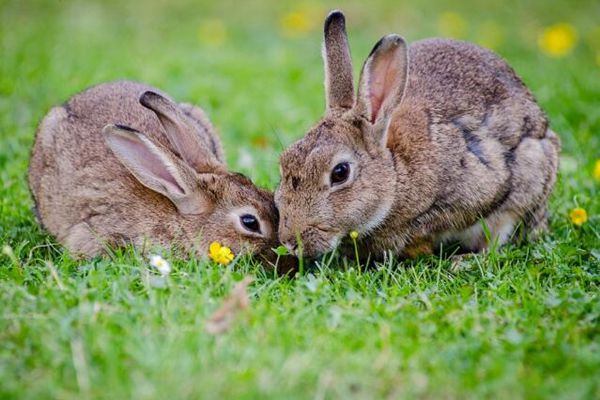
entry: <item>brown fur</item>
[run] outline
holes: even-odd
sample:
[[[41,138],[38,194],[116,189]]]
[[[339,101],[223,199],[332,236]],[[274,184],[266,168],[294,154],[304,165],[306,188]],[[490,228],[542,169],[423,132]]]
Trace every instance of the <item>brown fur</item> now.
[[[379,256],[389,250],[401,255],[409,242],[416,241],[418,249],[427,241],[438,243],[457,241],[471,251],[480,251],[489,245],[480,223],[483,218],[495,241],[508,242],[516,226],[523,223],[526,231],[534,234],[546,228],[546,203],[555,181],[560,147],[559,139],[548,127],[548,121],[531,94],[509,65],[490,51],[469,43],[443,39],[421,40],[407,47],[398,35],[387,35],[378,43],[365,63],[353,109],[332,115],[328,110],[325,117],[300,140],[281,155],[282,181],[275,195],[281,217],[279,229],[280,240],[293,250],[299,237],[305,256],[315,256],[334,248],[353,229],[362,233],[359,240],[364,253]],[[334,188],[327,182],[330,171],[339,160],[350,162],[353,172],[347,184]],[[337,12],[327,18],[340,18]]]
[[[75,96],[63,105],[52,109],[40,124],[33,149],[29,172],[29,182],[40,220],[47,230],[73,253],[85,256],[96,256],[110,246],[118,246],[130,243],[143,250],[152,245],[169,246],[174,243],[186,250],[195,250],[199,256],[206,256],[209,243],[216,241],[228,246],[236,253],[250,251],[270,255],[272,247],[277,246],[276,231],[278,220],[271,193],[256,187],[248,178],[227,171],[219,137],[203,111],[189,104],[178,105],[157,95],[153,101],[174,109],[173,121],[161,121],[154,112],[140,104],[140,95],[148,91],[159,93],[156,89],[135,82],[122,81],[97,85]],[[109,146],[110,138],[149,139],[176,168],[184,188],[193,192],[185,202],[177,203],[137,179],[127,167],[127,158],[120,159]],[[262,234],[247,233],[235,220],[235,211],[250,208],[260,222]],[[194,151],[186,151],[185,146],[192,146]],[[125,127],[109,126],[103,130],[109,124],[119,124]],[[186,128],[188,136],[181,134]]]
[[[337,18],[328,18],[325,23],[324,28],[323,58],[326,65],[325,84],[327,96],[327,108],[333,112],[340,109],[345,110],[350,109],[353,105],[353,90],[352,65],[348,43],[345,31],[345,18],[340,12]]]

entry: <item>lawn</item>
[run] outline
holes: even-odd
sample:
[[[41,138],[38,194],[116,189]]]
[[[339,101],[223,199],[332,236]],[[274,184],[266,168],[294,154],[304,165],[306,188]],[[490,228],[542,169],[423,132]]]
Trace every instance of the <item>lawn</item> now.
[[[311,2],[253,1],[34,1],[0,0],[0,283],[0,398],[85,398],[541,398],[600,398],[600,178],[594,179],[594,167],[600,155],[600,4],[596,1],[377,1]],[[559,181],[550,202],[551,232],[535,243],[499,249],[460,261],[433,256],[407,261],[392,260],[369,268],[333,256],[291,278],[277,277],[249,258],[241,258],[226,267],[203,261],[181,261],[164,254],[174,271],[163,281],[145,258],[126,248],[108,257],[76,261],[36,225],[25,177],[36,125],[49,108],[90,85],[119,78],[135,79],[157,86],[179,100],[201,105],[221,131],[230,167],[248,174],[258,184],[273,189],[278,183],[278,154],[318,119],[324,108],[320,43],[322,17],[335,6],[345,10],[356,70],[380,35],[395,31],[411,41],[430,36],[449,36],[474,41],[495,49],[515,67],[541,103],[563,143]],[[255,278],[248,288],[249,306],[238,313],[226,333],[208,334],[207,322],[244,275]],[[568,216],[576,206],[587,210],[588,220],[579,227]]]

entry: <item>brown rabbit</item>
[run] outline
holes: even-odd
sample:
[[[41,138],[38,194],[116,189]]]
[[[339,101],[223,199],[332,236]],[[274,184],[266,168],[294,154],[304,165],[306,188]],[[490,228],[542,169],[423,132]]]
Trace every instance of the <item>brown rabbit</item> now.
[[[103,252],[107,246],[117,246],[132,243],[141,250],[147,245],[169,246],[174,242],[186,250],[195,250],[198,255],[205,256],[210,242],[216,241],[228,246],[236,253],[248,251],[271,255],[271,248],[276,246],[277,213],[270,193],[255,186],[245,176],[227,171],[219,138],[203,111],[189,104],[177,104],[153,88],[135,82],[119,81],[95,86],[75,96],[62,106],[53,108],[40,123],[33,149],[29,173],[29,181],[40,223],[73,253],[92,257]]]
[[[324,47],[326,99],[326,116],[301,139],[283,153],[280,160],[282,179],[274,197],[280,212],[279,238],[290,250],[299,253],[299,242],[305,256],[316,256],[334,248],[353,230],[358,230],[361,252],[377,257],[388,250],[403,255],[430,251],[433,245],[454,241],[469,251],[481,251],[489,245],[488,237],[501,244],[509,241],[518,225],[533,233],[547,228],[546,203],[555,182],[560,144],[532,95],[509,65],[492,52],[469,43],[444,39],[429,39],[416,42],[408,48],[403,39],[396,35],[384,36],[374,47],[362,68],[357,97],[354,96],[352,69],[343,13],[334,10],[324,21]]]

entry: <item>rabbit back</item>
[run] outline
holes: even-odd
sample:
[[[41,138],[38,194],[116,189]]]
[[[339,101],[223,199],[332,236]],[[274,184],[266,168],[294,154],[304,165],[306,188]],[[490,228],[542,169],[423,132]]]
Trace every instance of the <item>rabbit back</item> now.
[[[417,237],[434,232],[441,233],[438,240],[455,239],[469,243],[468,247],[478,251],[484,244],[483,233],[478,222],[484,216],[493,234],[511,230],[521,220],[532,230],[545,227],[545,205],[555,181],[560,143],[557,135],[549,129],[547,119],[528,89],[507,63],[490,51],[468,43],[442,39],[427,39],[409,46],[410,74],[405,96],[391,123],[388,145],[397,156],[412,160],[412,166],[420,169],[420,180],[425,183],[426,198],[431,200],[422,207],[411,223]]]

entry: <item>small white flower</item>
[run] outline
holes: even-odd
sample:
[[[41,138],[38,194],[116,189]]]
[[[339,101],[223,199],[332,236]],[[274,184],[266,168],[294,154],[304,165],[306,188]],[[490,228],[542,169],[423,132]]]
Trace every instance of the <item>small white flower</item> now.
[[[241,148],[238,153],[238,166],[241,168],[248,169],[252,169],[254,166],[254,159],[251,153],[246,150],[242,148]]]
[[[14,255],[13,249],[8,245],[4,245],[2,248],[2,253],[7,256],[12,258]]]
[[[171,271],[171,267],[169,263],[159,255],[151,255],[150,258],[150,264],[158,270],[160,274],[164,276],[168,275]]]

